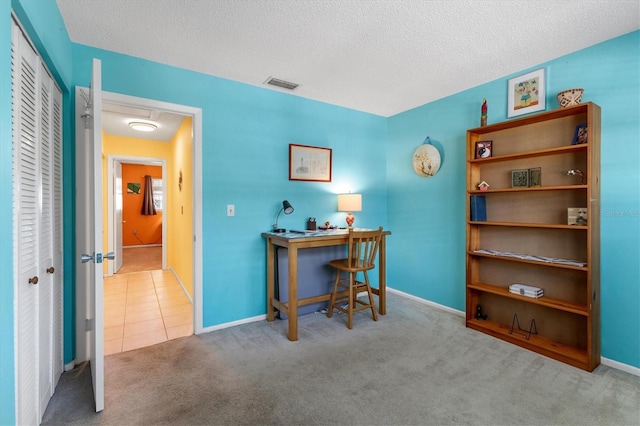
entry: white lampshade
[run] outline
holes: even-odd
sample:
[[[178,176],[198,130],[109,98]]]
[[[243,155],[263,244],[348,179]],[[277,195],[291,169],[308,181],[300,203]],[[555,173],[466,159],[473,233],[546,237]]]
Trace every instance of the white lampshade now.
[[[338,211],[343,212],[358,212],[362,210],[362,194],[338,194]]]

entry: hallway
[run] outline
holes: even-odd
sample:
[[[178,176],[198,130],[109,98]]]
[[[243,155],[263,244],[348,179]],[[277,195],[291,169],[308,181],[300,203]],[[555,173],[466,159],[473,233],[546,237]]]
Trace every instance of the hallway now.
[[[118,274],[104,278],[104,347],[105,355],[127,351],[168,341],[177,338],[193,334],[193,313],[192,305],[171,270],[153,270],[124,274]]]

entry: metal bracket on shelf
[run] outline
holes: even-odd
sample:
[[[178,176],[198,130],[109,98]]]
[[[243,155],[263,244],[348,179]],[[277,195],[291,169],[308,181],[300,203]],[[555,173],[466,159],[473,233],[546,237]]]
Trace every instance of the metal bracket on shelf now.
[[[529,341],[531,334],[538,334],[536,324],[534,319],[531,320],[530,327],[528,331],[520,327],[519,320],[516,313],[514,313],[511,329],[509,330],[509,334],[513,334],[514,330],[518,334],[523,335]],[[517,324],[517,330],[514,328]]]

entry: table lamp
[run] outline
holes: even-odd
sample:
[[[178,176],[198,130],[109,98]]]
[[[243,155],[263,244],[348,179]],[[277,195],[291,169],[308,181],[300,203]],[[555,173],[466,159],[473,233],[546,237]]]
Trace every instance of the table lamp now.
[[[280,228],[278,228],[278,220],[280,213],[284,212],[286,215],[291,214],[294,210],[294,209],[290,203],[286,200],[285,199],[282,203],[283,205],[276,216],[272,232],[277,233],[282,233],[286,232],[286,229]]]
[[[358,212],[362,210],[362,194],[338,194],[338,211],[343,212],[347,212],[346,220],[348,227],[352,228],[355,218],[352,213],[354,212]]]

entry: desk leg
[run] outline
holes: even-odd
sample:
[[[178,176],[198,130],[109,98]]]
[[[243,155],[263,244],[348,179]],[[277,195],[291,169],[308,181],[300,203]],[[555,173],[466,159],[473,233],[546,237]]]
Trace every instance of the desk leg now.
[[[274,318],[273,299],[275,295],[274,292],[274,278],[275,274],[274,269],[275,258],[274,253],[275,251],[274,246],[268,237],[266,242],[267,246],[267,260],[266,258],[267,265],[266,269],[267,277],[267,321],[272,322]]]
[[[384,234],[381,239],[379,250],[379,260],[378,264],[379,276],[379,311],[380,315],[386,315],[386,239]]]
[[[298,340],[298,313],[297,315],[298,307],[297,303],[298,301],[298,287],[297,283],[298,279],[298,269],[297,267],[298,249],[295,244],[291,244],[288,248],[288,272],[289,276],[288,285],[288,337],[290,341],[294,341]]]

